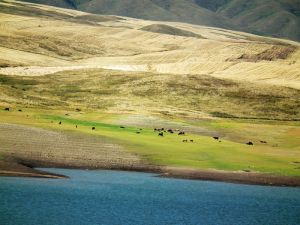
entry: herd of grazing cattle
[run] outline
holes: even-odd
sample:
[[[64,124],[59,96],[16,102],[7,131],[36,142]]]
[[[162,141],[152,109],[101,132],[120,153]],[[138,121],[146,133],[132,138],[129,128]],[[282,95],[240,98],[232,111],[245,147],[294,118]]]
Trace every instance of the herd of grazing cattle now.
[[[164,133],[168,133],[173,134],[177,132],[179,133],[176,133],[180,136],[182,135],[186,135],[185,131],[182,131],[178,129],[173,130],[173,129],[158,128],[154,128],[154,132],[158,132],[158,136],[164,137]],[[191,142],[189,143],[194,143],[194,140],[193,139],[187,140],[189,139],[183,139],[182,142],[186,143]],[[221,142],[220,137],[216,136],[213,136],[215,137],[211,137],[215,140]],[[251,141],[250,141],[245,144],[253,146],[255,144]],[[260,143],[264,144],[268,144],[267,143],[266,141],[260,141]]]
[[[154,128],[154,132],[158,134],[158,136],[163,137],[166,133],[173,134],[177,133],[180,136],[186,136],[186,132],[178,129],[173,130],[173,129],[158,128]],[[189,143],[194,143],[194,141],[193,139],[187,140],[189,139],[183,139],[182,142],[186,143],[191,142]],[[215,137],[211,137],[215,140],[221,142],[220,137],[217,136],[213,136]],[[252,146],[255,144],[251,141],[250,141],[245,144],[251,146]],[[137,132],[136,130],[136,134],[141,134],[142,128],[140,128]],[[267,142],[265,141],[260,141],[261,144],[267,144]],[[10,111],[10,108],[4,108],[4,111]],[[94,125],[91,129],[94,131],[96,130],[96,127]],[[62,125],[62,121],[59,121],[58,124],[61,125]],[[125,129],[125,127],[124,126],[120,126],[121,129]],[[78,128],[78,125],[75,125],[75,128]],[[20,109],[17,111],[22,112],[22,110]],[[69,116],[69,114],[65,114],[68,116]],[[53,123],[53,121],[50,122]]]

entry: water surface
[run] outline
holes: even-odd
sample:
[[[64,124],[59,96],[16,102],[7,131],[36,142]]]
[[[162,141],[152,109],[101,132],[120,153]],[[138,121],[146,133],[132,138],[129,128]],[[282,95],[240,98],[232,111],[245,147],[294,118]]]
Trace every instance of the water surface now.
[[[0,177],[0,225],[93,225],[102,224],[117,225],[147,224],[151,225],[162,224],[168,224],[173,225],[177,224],[230,225],[300,225],[300,188],[272,187],[223,183],[219,182],[185,180],[179,179],[160,178],[153,174],[113,171],[96,171],[53,169],[47,169],[47,171],[66,175],[72,178],[58,180],[30,178],[16,178]]]

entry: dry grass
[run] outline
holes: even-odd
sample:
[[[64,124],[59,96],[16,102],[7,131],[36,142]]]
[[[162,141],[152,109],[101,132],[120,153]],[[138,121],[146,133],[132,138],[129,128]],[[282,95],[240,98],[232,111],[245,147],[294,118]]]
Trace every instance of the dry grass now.
[[[82,66],[90,68],[104,68],[133,71],[180,74],[210,75],[215,77],[292,87],[300,89],[300,52],[298,48],[299,44],[295,42],[261,37],[244,33],[180,23],[164,22],[162,30],[164,34],[144,31],[140,28],[156,26],[157,22],[115,17],[103,17],[85,13],[45,6],[37,6],[33,4],[13,3],[1,3],[0,18],[0,36],[1,40],[0,59],[12,62],[12,66],[19,64],[30,66],[40,66],[38,76],[58,71],[44,66],[61,67],[61,70],[69,70],[69,66]],[[34,74],[36,70],[28,70],[24,68],[0,69],[0,73],[4,74],[23,75]],[[186,37],[191,34],[205,38]],[[229,60],[240,58],[242,55],[243,60]],[[181,36],[182,32],[188,35]]]
[[[0,87],[1,91],[0,98],[3,106],[20,107],[29,107],[39,109],[61,109],[74,110],[78,108],[86,110],[114,112],[119,111],[156,114],[171,116],[181,115],[186,116],[202,116],[200,115],[223,117],[258,118],[286,120],[300,119],[300,90],[276,86],[252,84],[219,79],[208,76],[164,74],[114,71],[99,69],[97,70],[81,70],[57,73],[52,75],[36,77],[0,76]]]

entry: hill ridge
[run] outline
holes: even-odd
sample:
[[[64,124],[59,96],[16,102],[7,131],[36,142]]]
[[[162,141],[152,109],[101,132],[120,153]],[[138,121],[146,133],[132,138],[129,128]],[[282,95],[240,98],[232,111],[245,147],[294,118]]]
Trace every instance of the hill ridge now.
[[[133,17],[136,18],[163,21],[185,22],[189,23],[244,31],[256,34],[290,39],[296,41],[300,41],[300,4],[297,4],[297,0],[281,0],[277,1],[265,0],[255,0],[251,1],[245,0],[166,0],[109,0],[57,0],[53,1],[45,0],[22,0],[24,1],[52,5],[62,7],[71,8],[87,12],[98,14],[106,14]]]

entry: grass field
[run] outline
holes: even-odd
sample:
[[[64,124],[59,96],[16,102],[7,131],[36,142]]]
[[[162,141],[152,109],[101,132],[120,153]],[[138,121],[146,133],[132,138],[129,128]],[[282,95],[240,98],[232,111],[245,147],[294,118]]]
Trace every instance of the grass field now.
[[[206,120],[194,122],[203,127],[219,132],[221,137],[221,142],[215,140],[210,136],[188,133],[184,136],[166,133],[161,137],[151,129],[146,126],[120,128],[121,124],[117,125],[114,121],[121,116],[117,115],[110,117],[111,123],[107,123],[109,116],[104,114],[101,116],[104,122],[98,119],[82,120],[78,118],[87,116],[76,112],[68,116],[45,111],[40,113],[27,111],[29,112],[1,112],[1,122],[18,123],[50,129],[64,131],[73,131],[107,138],[110,142],[121,146],[154,165],[172,166],[185,168],[212,169],[234,171],[253,171],[266,172],[279,175],[296,176],[300,176],[299,167],[300,149],[299,130],[299,122],[291,122],[288,124],[282,124],[266,122],[261,121],[257,123],[246,121],[239,121],[226,119],[216,120]],[[249,146],[244,143],[249,141],[253,141],[255,146]],[[267,141],[267,144],[260,143],[260,140]],[[176,129],[176,122],[174,122],[173,129]],[[188,143],[181,142],[187,138]],[[186,125],[192,122],[185,121]],[[92,131],[92,127],[97,128]],[[57,124],[62,121],[61,125]],[[194,140],[193,144],[190,140]]]

